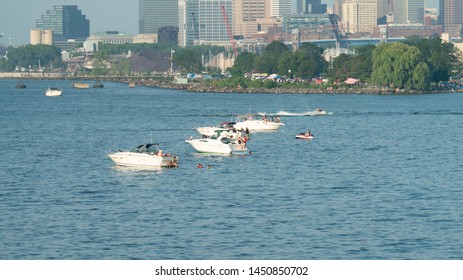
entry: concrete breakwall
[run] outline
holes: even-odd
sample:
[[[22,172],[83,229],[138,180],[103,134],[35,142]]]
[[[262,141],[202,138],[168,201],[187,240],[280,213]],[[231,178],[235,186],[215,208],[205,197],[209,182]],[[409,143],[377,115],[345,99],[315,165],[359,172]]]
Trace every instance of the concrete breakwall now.
[[[60,73],[51,73],[31,72],[0,72],[0,79],[10,79],[8,78],[15,79],[21,79],[34,78],[39,79],[44,78],[62,78],[64,74]]]

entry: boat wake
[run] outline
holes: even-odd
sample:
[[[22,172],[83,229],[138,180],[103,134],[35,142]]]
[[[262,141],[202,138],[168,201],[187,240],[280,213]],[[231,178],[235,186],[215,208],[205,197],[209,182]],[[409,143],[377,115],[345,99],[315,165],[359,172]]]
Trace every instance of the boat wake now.
[[[332,115],[332,112],[327,112],[324,114],[320,114],[320,112],[314,111],[298,112],[282,111],[278,111],[278,112],[270,114],[261,113],[257,113],[260,115],[275,116],[275,115],[282,116],[292,117],[305,116],[313,116],[328,115]]]

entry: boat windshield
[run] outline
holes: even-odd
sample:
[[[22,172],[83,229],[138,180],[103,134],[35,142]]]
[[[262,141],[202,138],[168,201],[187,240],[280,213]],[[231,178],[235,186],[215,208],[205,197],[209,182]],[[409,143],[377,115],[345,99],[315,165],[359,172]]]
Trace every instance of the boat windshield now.
[[[132,150],[131,152],[144,153],[158,153],[160,149],[158,144],[143,144]]]

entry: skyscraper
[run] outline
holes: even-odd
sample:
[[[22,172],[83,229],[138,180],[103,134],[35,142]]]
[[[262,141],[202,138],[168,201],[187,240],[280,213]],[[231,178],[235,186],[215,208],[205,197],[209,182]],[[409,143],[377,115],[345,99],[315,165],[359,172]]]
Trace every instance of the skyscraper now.
[[[270,6],[271,4],[270,15],[272,17],[277,17],[290,16],[291,12],[291,0],[271,0]]]
[[[179,19],[178,15],[179,11],[178,0],[139,0],[139,33],[158,33],[158,29],[161,27],[168,26],[179,27]]]
[[[71,39],[80,42],[84,41],[90,35],[90,25],[89,21],[75,5],[54,5],[52,10],[47,10],[46,14],[41,16],[41,19],[36,21],[36,28],[44,30],[53,30],[53,35],[55,44],[59,44],[61,42],[65,42]]]
[[[344,0],[342,6],[342,21],[343,25],[347,32],[351,33],[368,32],[372,32],[373,27],[377,26],[377,0]]]
[[[178,33],[179,40],[179,45],[185,47],[183,46],[193,45],[194,40],[199,40],[199,23],[198,15],[199,5],[199,0],[178,0],[179,26],[179,35]]]
[[[394,19],[394,23],[405,24],[414,24],[418,23],[420,24],[424,24],[424,0],[402,0],[400,1],[394,1],[393,5]]]
[[[443,26],[443,30],[445,33],[449,33],[451,37],[459,37],[462,35],[463,27],[463,0],[439,0],[439,9],[440,13],[439,18],[439,24]]]
[[[297,6],[297,13],[304,14],[321,14],[326,13],[326,4],[322,4],[320,0],[297,0],[296,4]]]
[[[270,18],[270,0],[233,0],[233,31],[235,35],[242,35],[245,39],[250,37],[258,32],[258,25],[256,21],[257,19]]]
[[[195,40],[205,42],[229,42],[230,40],[226,24],[226,20],[227,18],[230,30],[232,32],[232,7],[233,0],[179,0],[178,10],[179,16],[179,45],[184,46],[193,44]]]

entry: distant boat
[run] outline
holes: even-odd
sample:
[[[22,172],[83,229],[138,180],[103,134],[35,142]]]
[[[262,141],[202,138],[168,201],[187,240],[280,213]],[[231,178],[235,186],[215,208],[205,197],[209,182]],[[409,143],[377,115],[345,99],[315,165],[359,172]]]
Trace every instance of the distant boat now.
[[[62,92],[59,88],[53,87],[49,87],[46,92],[45,95],[48,96],[61,96]]]
[[[134,88],[135,86],[135,82],[131,81],[130,83],[129,81],[129,86],[130,88]]]
[[[15,86],[15,88],[22,89],[26,88],[26,85],[22,82],[18,82]]]
[[[87,89],[89,88],[89,84],[85,83],[72,83],[72,87],[78,89]]]
[[[93,85],[93,88],[103,88],[104,86],[100,81],[96,81]]]

